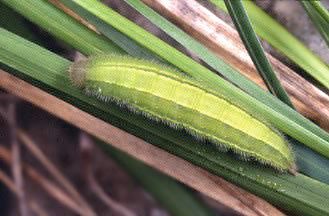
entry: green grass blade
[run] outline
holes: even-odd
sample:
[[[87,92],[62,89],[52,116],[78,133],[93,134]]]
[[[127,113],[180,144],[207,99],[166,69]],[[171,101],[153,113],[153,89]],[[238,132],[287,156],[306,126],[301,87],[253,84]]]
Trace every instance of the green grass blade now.
[[[245,10],[241,0],[229,1],[231,0],[224,0],[226,6],[238,32],[254,64],[265,83],[270,92],[282,101],[288,105],[293,108],[293,105],[284,89],[281,85],[280,82],[276,76],[271,65],[268,60],[260,43],[253,29]]]
[[[66,41],[70,45],[86,55],[108,52],[122,54],[128,52],[144,58],[151,58],[149,52],[130,40],[127,40],[125,35],[122,34],[114,29],[110,31],[112,37],[118,38],[117,42],[120,47],[111,42],[108,38],[99,35],[83,26],[72,18],[56,8],[51,4],[40,0],[36,1],[29,0],[25,1],[3,1],[3,3],[17,11],[28,19],[59,39]],[[101,28],[104,24],[98,20],[99,27]],[[123,46],[123,49],[119,48]]]
[[[320,0],[316,1],[309,1],[309,2],[313,7],[326,22],[329,23],[329,12],[322,4]]]
[[[292,146],[297,158],[296,157],[298,169],[301,173],[318,180],[327,184],[329,184],[328,160],[325,158],[320,156],[310,149],[303,145],[297,142],[288,138],[293,145]]]
[[[255,30],[258,35],[265,40],[275,48],[286,56],[298,65],[325,87],[329,89],[329,66],[325,63],[302,43],[282,26],[278,22],[268,15],[251,1],[242,1],[245,7]],[[210,0],[214,5],[227,12],[225,5],[224,0]]]
[[[79,10],[79,15],[83,17],[86,16],[88,17],[88,22],[96,26],[97,26],[98,31],[102,32],[103,36],[104,35],[112,41],[115,42],[116,45],[121,48],[122,52],[122,54],[129,53],[130,55],[137,56],[141,58],[150,59],[156,59],[160,61],[159,59],[148,50],[138,44],[132,40],[131,40],[125,35],[110,26],[103,21],[85,11],[86,10]],[[70,1],[62,0],[64,1],[62,2],[68,6],[72,6],[73,5]],[[17,6],[18,5],[12,3],[16,8]]]
[[[120,48],[113,44],[108,42],[110,41],[105,37],[99,35],[95,36],[94,32],[90,30],[86,27],[80,24],[69,16],[64,13],[58,13],[58,10],[52,5],[43,1],[37,1],[5,1],[1,2],[11,7],[15,6],[15,10],[24,16],[28,17],[29,20],[37,24],[41,27],[48,30],[47,31],[61,40],[66,41],[71,41],[70,45],[74,48],[79,49],[83,53],[87,55],[94,53],[101,53],[105,49],[111,50],[113,52],[120,52]],[[71,29],[72,32],[76,32],[76,34],[72,34],[68,29]],[[38,10],[33,10],[33,8],[38,8]],[[64,22],[55,22],[61,20]],[[27,9],[28,6],[31,9]]]
[[[0,2],[0,26],[14,33],[24,37],[25,38],[31,41],[36,42],[37,42],[37,39],[35,35],[31,29],[26,25],[26,21],[23,16],[13,10],[7,6]]]
[[[247,94],[221,78],[204,67],[191,59],[138,26],[115,12],[101,3],[93,0],[75,0],[74,2],[83,8],[134,40],[142,46],[143,46],[167,61],[193,77],[200,82],[218,91],[229,100],[238,103],[244,108],[254,113],[255,112],[270,122],[276,127],[291,136],[300,141],[311,148],[327,157],[329,156],[329,143],[322,136],[329,140],[328,138],[328,134],[285,105],[281,102],[278,103],[293,115],[298,116],[298,119],[303,119],[303,125],[296,123],[290,115],[288,118],[287,113],[280,113],[261,103],[256,99],[251,97]],[[313,132],[306,128],[312,128]],[[317,134],[314,133],[315,130]]]
[[[301,4],[314,24],[323,38],[326,42],[329,47],[329,22],[326,22],[318,13],[310,1],[300,1]]]
[[[158,27],[165,32],[183,46],[195,54],[206,63],[216,71],[216,73],[220,74],[232,82],[236,84],[241,88],[249,92],[263,91],[255,85],[254,90],[248,90],[253,88],[254,84],[246,79],[241,78],[241,74],[214,54],[207,48],[173,24],[161,16],[153,10],[144,4],[139,0],[124,0],[126,2]]]
[[[287,174],[278,174],[269,168],[263,167],[259,167],[252,163],[248,163],[237,159],[226,153],[218,152],[212,145],[205,145],[197,141],[190,136],[179,131],[174,130],[157,123],[151,122],[140,116],[131,113],[123,109],[112,104],[105,104],[93,98],[87,97],[78,89],[71,85],[67,75],[67,70],[71,62],[15,35],[7,31],[0,28],[0,62],[17,70],[12,73],[35,85],[95,116],[100,118],[166,150],[209,170],[213,173],[221,176],[234,183],[255,193],[291,213],[302,215],[325,215],[329,214],[329,206],[326,204],[329,198],[329,186],[300,174],[294,176]]]
[[[193,196],[191,191],[184,186],[179,184],[171,178],[146,165],[139,161],[134,159],[126,154],[120,151],[115,149],[107,144],[100,142],[99,141],[99,145],[121,166],[133,177],[159,201],[163,207],[168,210],[171,215],[181,216],[184,215],[188,215],[209,216],[214,214],[202,204],[201,205],[202,201]],[[172,199],[174,195],[175,199]]]

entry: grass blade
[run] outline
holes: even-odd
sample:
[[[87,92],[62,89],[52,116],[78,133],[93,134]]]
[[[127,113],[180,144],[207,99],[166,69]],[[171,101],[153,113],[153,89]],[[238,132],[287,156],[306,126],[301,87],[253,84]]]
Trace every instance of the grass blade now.
[[[242,80],[241,75],[237,71],[220,59],[207,48],[203,45],[174,25],[154,11],[150,8],[145,5],[139,0],[124,0],[126,2],[140,13],[178,42],[183,46],[191,51],[195,54],[206,63],[214,69],[217,73],[222,75],[232,82],[236,84],[241,88],[248,86],[244,90],[247,90],[248,87],[252,89],[253,83],[248,83],[248,79],[244,82],[238,80]],[[254,90],[256,91],[260,89]]]
[[[319,14],[315,8],[314,7],[312,1],[300,1],[301,4],[314,24],[323,38],[326,42],[329,47],[329,22],[328,22],[321,16]]]
[[[329,12],[322,4],[320,0],[316,1],[309,1],[309,2],[313,7],[326,22],[329,23]]]
[[[100,35],[95,35],[95,33],[86,27],[80,24],[69,16],[64,13],[58,13],[56,8],[51,4],[40,1],[27,2],[23,1],[12,1],[14,2],[6,1],[1,2],[11,7],[15,5],[15,10],[24,16],[29,13],[28,17],[30,21],[36,23],[41,27],[48,30],[47,31],[61,40],[66,41],[71,41],[70,45],[74,48],[79,49],[83,53],[87,55],[94,53],[101,53],[103,49],[111,50],[111,52],[120,52],[120,48],[113,44],[108,42],[110,41],[105,37]],[[25,10],[28,4],[33,8],[38,8],[38,10]],[[66,30],[70,28],[72,32],[76,32],[76,34],[73,34]],[[61,20],[64,22],[56,22],[56,20]]]
[[[329,89],[329,68],[327,64],[323,62],[320,58],[313,53],[303,44],[280,24],[278,22],[268,15],[251,1],[242,1],[248,13],[255,30],[258,35],[269,43],[275,48],[286,56],[298,65],[325,87]],[[210,0],[214,5],[227,12],[225,5],[224,0]]]
[[[13,73],[31,83],[77,106],[93,115],[105,120],[162,148],[211,171],[211,172],[224,177],[228,180],[233,182],[263,197],[291,213],[307,215],[324,215],[329,214],[329,208],[326,204],[329,197],[329,186],[300,174],[294,176],[287,174],[280,174],[276,173],[271,169],[263,167],[258,167],[251,163],[247,163],[237,159],[225,153],[218,152],[211,145],[203,145],[182,132],[173,130],[156,123],[148,121],[138,115],[134,115],[124,110],[110,104],[104,104],[93,98],[87,97],[78,89],[71,85],[67,75],[67,69],[71,62],[13,34],[0,28],[0,62],[1,62],[17,70]]]
[[[13,10],[9,7],[0,2],[0,26],[14,33],[24,37],[25,38],[31,41],[35,42],[39,42],[36,37],[32,30],[26,25],[26,21],[23,16]]]
[[[115,42],[111,44],[116,44],[117,46],[121,48],[122,52],[120,53],[124,54],[129,53],[130,55],[137,56],[141,58],[150,59],[156,59],[159,61],[161,60],[158,58],[148,50],[138,44],[125,35],[118,31],[114,28],[108,25],[103,21],[94,16],[93,16],[89,14],[85,11],[83,10],[79,10],[79,15],[82,16],[88,16],[88,22],[94,24],[95,26],[96,24],[99,31],[113,42]],[[69,4],[69,2],[65,1],[64,2],[64,3]]]
[[[238,32],[246,48],[258,71],[265,83],[270,92],[277,97],[282,101],[288,105],[293,108],[293,105],[284,89],[281,85],[274,72],[272,67],[269,62],[259,41],[253,29],[245,10],[241,0],[232,1],[228,0],[224,0],[226,6]]]

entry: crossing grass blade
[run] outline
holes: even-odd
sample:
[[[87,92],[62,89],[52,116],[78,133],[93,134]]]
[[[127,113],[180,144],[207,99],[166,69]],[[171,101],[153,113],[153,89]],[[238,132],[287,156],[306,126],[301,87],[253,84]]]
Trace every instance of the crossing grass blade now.
[[[323,5],[320,0],[316,1],[309,1],[309,2],[322,18],[328,23],[329,23],[329,12]]]
[[[101,50],[112,50],[110,51],[116,53],[120,52],[120,48],[119,48],[108,40],[105,36],[98,35],[69,16],[64,13],[58,13],[55,7],[49,3],[37,0],[38,1],[2,1],[2,3],[10,7],[15,6],[15,10],[21,14],[25,16],[29,12],[28,19],[37,24],[59,39],[63,41],[71,41],[70,45],[74,48],[78,49],[83,53],[87,55],[94,53],[99,53],[104,52]],[[76,34],[73,34],[66,29],[72,29],[70,30]],[[62,20],[62,22],[56,22],[56,20]],[[27,9],[29,4],[30,9]],[[34,8],[39,10],[33,10]]]
[[[258,35],[291,60],[305,70],[308,74],[316,79],[320,83],[328,89],[329,89],[329,66],[325,63],[317,56],[311,51],[301,42],[279,23],[267,14],[261,9],[252,1],[242,1],[249,15],[251,21],[255,30]],[[209,0],[219,8],[227,12],[224,0]]]
[[[238,32],[252,60],[263,80],[270,92],[282,101],[288,105],[293,108],[293,105],[284,89],[281,85],[280,82],[276,76],[270,63],[265,55],[264,51],[253,29],[243,5],[241,0],[229,1],[231,0],[224,0],[226,6]]]
[[[319,13],[314,7],[313,2],[316,2],[314,1],[300,1],[300,3],[303,7],[306,12],[319,32],[320,33],[327,44],[329,47],[329,21],[326,21]]]

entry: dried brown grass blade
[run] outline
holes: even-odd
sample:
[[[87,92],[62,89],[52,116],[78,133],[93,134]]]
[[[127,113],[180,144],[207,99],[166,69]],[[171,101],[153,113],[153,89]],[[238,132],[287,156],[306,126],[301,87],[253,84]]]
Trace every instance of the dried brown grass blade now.
[[[70,209],[74,212],[80,215],[89,216],[91,215],[87,213],[86,213],[84,209],[85,208],[82,208],[66,193],[52,182],[43,176],[31,166],[26,164],[24,164],[23,168],[27,175],[44,189],[51,196],[59,202]],[[11,151],[6,148],[2,145],[0,145],[0,159],[2,160],[9,165],[13,164],[13,159],[11,155]]]
[[[80,146],[81,156],[83,161],[83,165],[85,173],[86,178],[91,189],[94,193],[107,207],[115,212],[116,212],[123,216],[137,216],[137,215],[127,208],[111,198],[104,190],[100,184],[98,182],[94,174],[93,169],[93,153],[94,145],[91,139],[88,135],[83,132],[81,132],[80,137],[80,143],[79,141]]]
[[[0,181],[12,192],[18,197],[19,191],[15,184],[5,172],[0,169]],[[42,216],[46,216],[48,215],[45,210],[40,207],[34,200],[29,199],[28,203],[29,207],[33,210],[33,212],[37,214],[35,215]]]
[[[65,188],[66,192],[70,194],[83,209],[91,215],[96,215],[89,204],[88,203],[79,193],[74,187],[67,179],[59,170],[44,154],[37,146],[31,138],[23,130],[19,129],[18,128],[17,133],[17,134],[20,140],[40,162],[55,179]]]

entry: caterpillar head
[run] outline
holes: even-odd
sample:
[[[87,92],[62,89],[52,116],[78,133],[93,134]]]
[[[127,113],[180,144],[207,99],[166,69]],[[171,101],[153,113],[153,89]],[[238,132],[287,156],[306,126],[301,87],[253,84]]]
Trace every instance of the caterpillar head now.
[[[74,62],[69,68],[69,77],[72,83],[78,87],[82,88],[83,87],[84,87],[85,80],[86,76],[87,68],[88,61],[86,60],[81,60]]]

